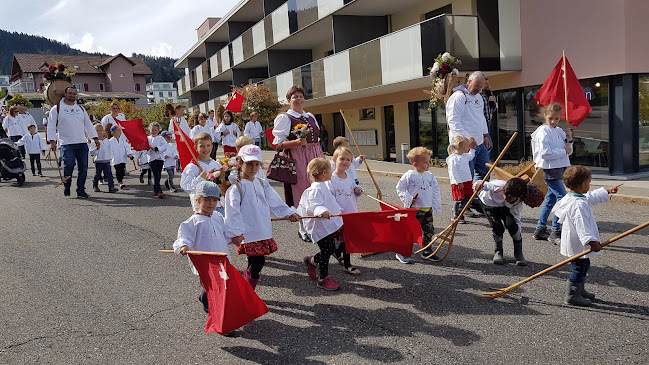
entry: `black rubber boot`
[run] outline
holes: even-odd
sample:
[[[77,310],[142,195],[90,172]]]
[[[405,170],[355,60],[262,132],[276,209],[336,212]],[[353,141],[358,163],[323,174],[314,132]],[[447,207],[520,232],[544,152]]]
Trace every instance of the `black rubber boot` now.
[[[516,265],[519,266],[527,266],[527,262],[524,257],[523,255],[522,248],[522,240],[515,240],[513,241],[514,251],[514,256],[516,261]]]
[[[542,241],[548,240],[549,236],[549,234],[547,230],[547,227],[537,227],[534,232],[533,237],[534,239],[539,240],[544,240]]]
[[[460,213],[462,209],[462,203],[459,201],[455,201],[453,205],[453,220],[456,220]]]
[[[584,298],[588,299],[592,301],[595,299],[595,294],[591,293],[586,291],[584,287],[585,286],[585,282],[581,282],[583,283],[578,283],[579,291],[580,295]]]
[[[499,236],[493,235],[494,243],[494,250],[493,263],[496,264],[501,265],[505,263],[503,255],[503,247],[502,236]]]
[[[583,298],[580,293],[580,287],[583,283],[568,282],[568,293],[564,302],[567,304],[578,306],[589,306],[592,304],[591,299]]]

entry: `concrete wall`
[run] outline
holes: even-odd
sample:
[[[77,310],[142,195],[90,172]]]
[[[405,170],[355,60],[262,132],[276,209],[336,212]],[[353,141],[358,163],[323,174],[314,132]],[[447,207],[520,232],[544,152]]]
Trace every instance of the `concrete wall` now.
[[[424,2],[414,6],[407,7],[402,11],[391,15],[391,31],[393,32],[423,21],[426,13],[442,7],[452,3],[452,1],[448,0],[433,0]],[[455,14],[455,7],[453,10]]]

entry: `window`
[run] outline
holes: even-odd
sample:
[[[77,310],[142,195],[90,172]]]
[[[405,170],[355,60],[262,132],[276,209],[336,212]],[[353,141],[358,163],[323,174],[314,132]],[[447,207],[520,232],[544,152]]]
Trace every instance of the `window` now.
[[[99,91],[105,91],[105,87],[104,83],[99,83]]]
[[[140,91],[140,85],[141,84],[137,83],[135,85],[135,91]]]
[[[125,76],[125,74],[123,73],[119,73],[119,77],[122,78],[126,77]]]
[[[159,97],[164,97],[164,92],[160,91],[158,94],[159,94]]]
[[[173,92],[169,91],[168,93],[168,97],[173,97]]]
[[[368,120],[375,119],[375,109],[373,108],[367,108],[365,109],[361,109],[361,120]]]
[[[646,169],[649,165],[649,75],[639,75],[639,151],[639,165],[641,169]]]
[[[498,140],[498,145],[503,147],[507,144],[514,132],[518,132],[518,114],[519,112],[517,108],[519,94],[518,90],[509,90],[499,93],[497,98],[498,102],[498,114],[497,125],[498,127],[496,136],[491,136],[493,141]],[[519,138],[516,138],[511,145],[503,157],[503,160],[507,160],[509,162],[517,162],[521,156],[519,154]]]
[[[84,88],[84,84],[82,83],[79,83],[75,84],[75,86],[76,90],[80,91],[84,91],[85,90]]]

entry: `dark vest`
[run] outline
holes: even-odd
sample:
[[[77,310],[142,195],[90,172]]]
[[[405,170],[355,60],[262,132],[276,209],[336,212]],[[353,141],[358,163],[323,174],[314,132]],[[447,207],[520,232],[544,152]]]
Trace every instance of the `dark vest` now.
[[[307,143],[317,143],[319,136],[319,129],[316,121],[313,117],[309,116],[308,118],[303,116],[299,117],[295,117],[288,113],[285,114],[290,118],[291,124],[291,132],[288,137],[288,140],[295,140],[298,138],[292,132],[296,125],[308,123],[312,131],[307,135]]]

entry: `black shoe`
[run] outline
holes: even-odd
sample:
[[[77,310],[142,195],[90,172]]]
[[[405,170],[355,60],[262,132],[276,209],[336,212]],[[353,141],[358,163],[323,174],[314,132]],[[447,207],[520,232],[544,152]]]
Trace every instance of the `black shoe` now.
[[[144,177],[142,174],[140,177],[140,183],[144,183]]]
[[[533,234],[533,238],[537,240],[548,240],[548,239],[550,235],[547,230],[547,227],[536,227],[536,228]]]
[[[64,196],[70,196],[71,194],[70,189],[69,187],[65,187],[64,190]]]
[[[428,256],[429,256],[434,252],[431,250],[426,250],[422,252],[421,257],[422,259],[427,261],[436,262],[440,261],[440,257],[439,257],[436,255],[434,255],[429,258]]]
[[[169,189],[170,188],[168,180],[166,182],[165,180],[164,186],[165,184],[165,188]]]
[[[312,242],[311,238],[307,235],[303,236],[300,232],[298,232],[298,236],[301,237],[299,238],[305,242]]]
[[[551,232],[547,240],[551,242],[555,245],[560,245],[561,243],[561,231],[559,230],[551,230]]]
[[[77,192],[77,197],[82,199],[86,199],[91,197],[84,191],[80,192]]]

